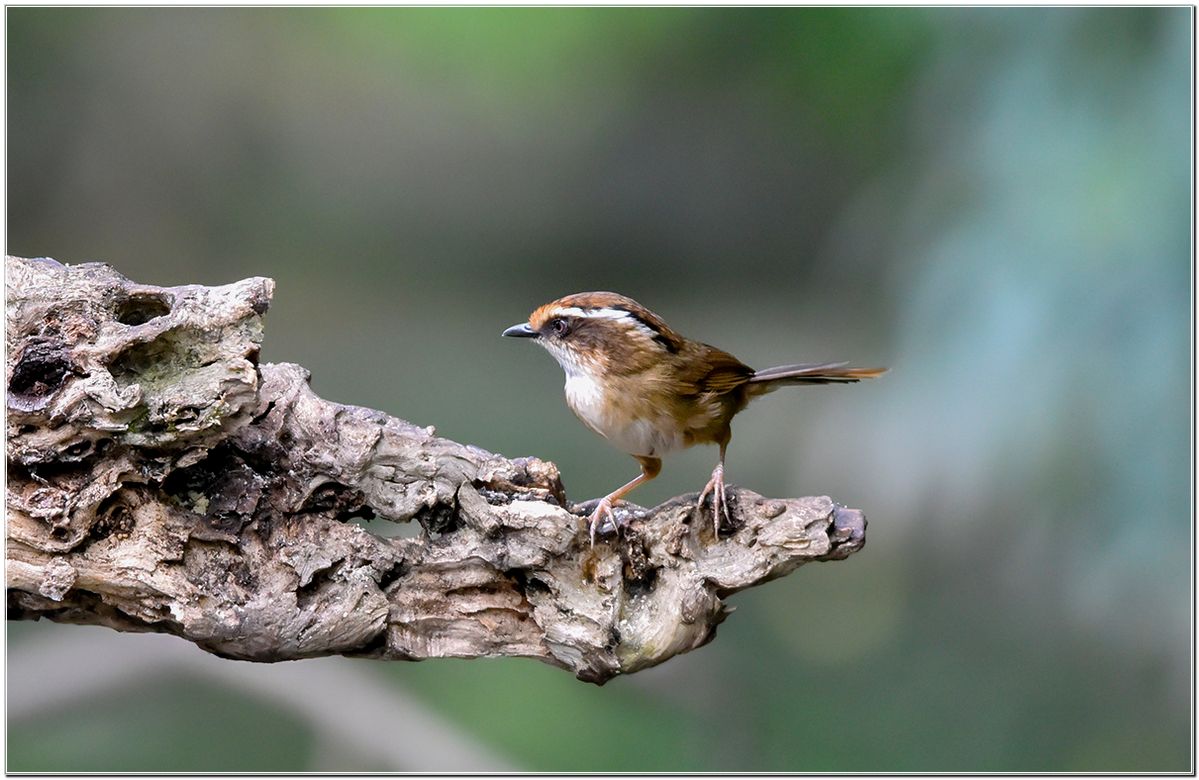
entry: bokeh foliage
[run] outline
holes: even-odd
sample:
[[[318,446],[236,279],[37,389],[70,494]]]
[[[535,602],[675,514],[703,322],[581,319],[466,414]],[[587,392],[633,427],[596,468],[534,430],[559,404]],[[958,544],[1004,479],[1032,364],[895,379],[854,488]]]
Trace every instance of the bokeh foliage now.
[[[728,349],[751,364],[844,358],[894,368],[871,385],[776,394],[739,417],[729,457],[730,479],[769,495],[829,494],[868,513],[869,546],[850,561],[816,566],[733,600],[739,609],[708,648],[598,690],[549,668],[518,660],[390,665],[386,676],[517,765],[535,770],[1040,771],[1185,770],[1189,765],[1190,572],[1189,417],[1191,9],[678,9],[156,9],[8,8],[8,252],[111,262],[132,278],[160,284],[220,283],[255,274],[278,280],[263,357],[305,364],[323,396],[381,409],[508,455],[535,454],[557,461],[573,498],[596,496],[632,476],[635,465],[578,426],[562,403],[558,368],[529,345],[500,342],[498,332],[544,301],[571,291],[612,288],[640,298],[684,332]],[[9,770],[295,770],[316,759],[307,727],[233,691],[203,690],[185,680],[75,711],[48,742],[45,720],[9,721]],[[697,450],[677,457],[634,499],[649,504],[702,486],[715,453]],[[20,648],[44,629],[34,625],[10,635],[9,685],[22,685]],[[239,722],[270,723],[248,741]]]

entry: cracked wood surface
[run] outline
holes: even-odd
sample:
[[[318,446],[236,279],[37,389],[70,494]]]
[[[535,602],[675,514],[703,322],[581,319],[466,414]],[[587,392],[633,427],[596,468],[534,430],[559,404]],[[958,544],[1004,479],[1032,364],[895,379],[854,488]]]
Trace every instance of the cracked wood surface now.
[[[274,282],[259,277],[220,287],[139,285],[103,264],[63,265],[53,260],[7,257],[7,618],[51,620],[175,634],[216,655],[254,661],[275,661],[334,654],[413,660],[438,657],[525,656],[540,659],[598,684],[706,644],[726,615],[725,596],[789,573],[805,562],[845,558],[865,544],[865,518],[825,497],[767,499],[744,489],[729,488],[734,523],[714,539],[709,509],[698,513],[692,493],[635,514],[621,534],[589,545],[580,509],[568,502],[555,465],[535,458],[508,458],[450,440],[378,411],[326,401],[310,391],[307,370],[293,364],[259,364],[258,353]],[[367,532],[355,518],[420,523],[420,535],[385,539]]]

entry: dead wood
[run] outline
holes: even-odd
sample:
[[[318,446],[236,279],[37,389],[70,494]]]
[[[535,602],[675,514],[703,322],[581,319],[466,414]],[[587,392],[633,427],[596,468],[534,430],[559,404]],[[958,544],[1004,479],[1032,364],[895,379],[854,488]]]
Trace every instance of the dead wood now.
[[[274,282],[260,277],[221,287],[137,285],[104,264],[63,265],[53,260],[8,257],[7,270],[7,617],[105,625],[119,630],[171,632],[217,655],[259,662],[337,654],[411,660],[439,657],[528,656],[570,670],[580,679],[599,683],[650,666],[709,642],[726,613],[725,596],[784,575],[806,562],[844,558],[864,546],[865,519],[825,497],[769,500],[744,489],[730,489],[734,523],[715,540],[708,511],[697,513],[693,493],[641,511],[618,538],[608,537],[591,548],[553,464],[533,458],[509,458],[451,441],[378,411],[324,401],[309,389],[307,370],[292,364],[259,364],[258,353]],[[410,538],[383,538],[366,531],[355,518],[419,523],[423,531]]]

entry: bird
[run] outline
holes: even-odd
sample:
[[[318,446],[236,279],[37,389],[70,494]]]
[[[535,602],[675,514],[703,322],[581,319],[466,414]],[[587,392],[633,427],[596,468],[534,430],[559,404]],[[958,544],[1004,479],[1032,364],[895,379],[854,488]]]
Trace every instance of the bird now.
[[[724,350],[682,336],[653,312],[626,295],[598,290],[567,295],[537,307],[525,321],[503,330],[502,336],[531,339],[546,349],[564,369],[566,404],[584,425],[638,461],[641,474],[599,500],[590,518],[590,540],[594,547],[597,528],[606,518],[619,533],[620,525],[613,511],[613,504],[660,473],[663,456],[699,444],[718,444],[720,458],[697,501],[699,512],[711,495],[715,538],[719,539],[721,516],[731,525],[724,476],[726,450],[731,439],[731,420],[752,400],[783,386],[856,382],[882,375],[887,369],[848,367],[847,363],[800,363],[755,370]]]

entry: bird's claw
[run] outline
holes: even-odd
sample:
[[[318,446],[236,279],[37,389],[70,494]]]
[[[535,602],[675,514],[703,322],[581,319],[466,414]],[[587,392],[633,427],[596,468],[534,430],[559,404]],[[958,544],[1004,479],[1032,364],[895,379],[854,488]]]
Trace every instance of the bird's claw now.
[[[701,493],[697,503],[697,509],[702,511],[707,495],[712,494],[714,529],[715,538],[719,539],[719,532],[721,516],[731,525],[732,520],[728,510],[727,496],[723,473],[723,464],[718,464],[713,471],[710,479]]]
[[[602,521],[607,520],[611,523],[612,528],[619,531],[620,524],[613,510],[612,503],[607,497],[603,497],[599,502],[591,515],[589,525],[590,546],[594,547],[597,529],[599,528]]]

